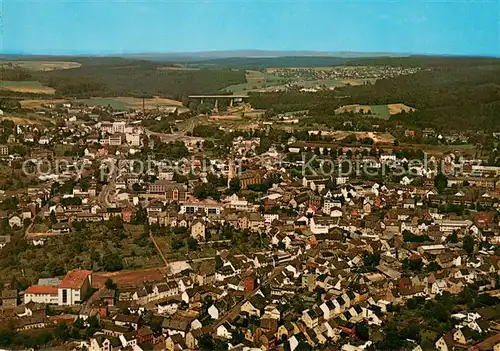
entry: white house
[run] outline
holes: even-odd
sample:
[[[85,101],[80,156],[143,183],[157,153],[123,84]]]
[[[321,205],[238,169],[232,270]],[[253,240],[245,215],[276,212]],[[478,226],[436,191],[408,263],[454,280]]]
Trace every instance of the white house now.
[[[21,228],[22,226],[22,221],[20,217],[15,215],[9,219],[9,224],[11,228],[15,226]]]
[[[224,323],[218,327],[216,332],[218,337],[224,338],[227,339],[231,339],[232,337],[232,332],[231,334],[232,329],[230,325],[228,323]]]
[[[47,136],[41,136],[38,142],[38,143],[42,145],[46,145],[50,143],[51,139]]]
[[[85,270],[73,270],[68,272],[58,288],[58,305],[72,305],[81,302],[84,298],[87,291],[91,286],[91,276],[92,272]]]

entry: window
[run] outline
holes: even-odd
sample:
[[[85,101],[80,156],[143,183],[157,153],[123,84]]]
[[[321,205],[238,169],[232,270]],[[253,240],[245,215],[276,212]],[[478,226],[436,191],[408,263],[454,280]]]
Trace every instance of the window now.
[[[64,289],[62,291],[62,301],[63,303],[67,303],[67,291],[68,290]]]

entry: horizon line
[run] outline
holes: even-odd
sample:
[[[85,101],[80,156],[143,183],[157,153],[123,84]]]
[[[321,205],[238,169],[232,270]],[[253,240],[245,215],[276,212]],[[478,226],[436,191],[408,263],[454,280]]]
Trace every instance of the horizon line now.
[[[105,52],[100,51],[78,52],[26,52],[22,51],[16,52],[0,52],[0,56],[29,56],[76,57],[118,57],[140,55],[150,55],[195,56],[206,54],[229,53],[235,53],[234,54],[247,52],[278,53],[283,55],[275,55],[263,56],[249,55],[218,57],[208,57],[208,59],[235,58],[269,58],[292,57],[341,57],[334,54],[351,55],[361,54],[360,57],[353,56],[345,58],[381,57],[386,57],[390,56],[397,57],[423,56],[436,57],[492,58],[499,59],[500,55],[490,54],[471,54],[449,53],[429,53],[407,52],[360,51],[339,50],[337,51],[311,50],[290,50],[256,49],[237,49],[233,50],[229,49],[227,50],[189,51],[165,51],[135,52],[119,52],[115,51]],[[368,56],[372,54],[376,56]]]

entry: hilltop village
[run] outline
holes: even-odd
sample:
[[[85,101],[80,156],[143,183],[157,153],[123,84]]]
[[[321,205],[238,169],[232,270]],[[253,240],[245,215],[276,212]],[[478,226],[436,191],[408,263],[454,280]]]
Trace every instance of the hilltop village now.
[[[281,115],[245,130],[202,122],[193,117],[184,122],[177,107],[160,110],[119,110],[103,107],[73,106],[71,102],[39,108],[36,113],[58,123],[27,124],[17,120],[1,120],[0,248],[1,314],[0,345],[22,347],[100,351],[123,350],[338,350],[351,351],[376,349],[439,350],[500,350],[500,167],[489,165],[490,155],[462,147],[473,140],[468,133],[397,127],[389,132],[381,124],[359,127],[353,114],[344,118],[338,128],[299,130],[280,127],[308,112]],[[165,125],[167,131],[151,131],[152,122]],[[496,137],[485,131],[484,137]]]

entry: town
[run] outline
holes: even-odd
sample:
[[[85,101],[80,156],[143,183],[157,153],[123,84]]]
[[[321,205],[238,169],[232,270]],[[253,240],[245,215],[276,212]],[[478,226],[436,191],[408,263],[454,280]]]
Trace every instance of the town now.
[[[311,119],[309,110],[267,117],[245,101],[234,102],[223,113],[213,104],[200,113],[199,105],[156,107],[117,108],[89,105],[66,100],[55,103],[46,102],[28,112],[41,123],[27,123],[20,117],[0,121],[1,185],[0,280],[2,284],[0,346],[93,350],[276,350],[339,349],[347,351],[376,349],[439,350],[498,350],[500,346],[500,167],[493,165],[496,155],[481,146],[499,137],[491,131],[477,132],[406,127],[401,122],[367,119],[361,110],[337,115],[336,127],[303,128],[302,122]],[[236,121],[226,116],[240,108],[245,117]]]

